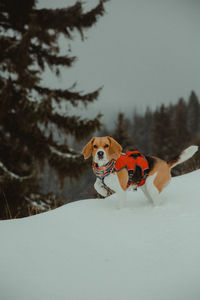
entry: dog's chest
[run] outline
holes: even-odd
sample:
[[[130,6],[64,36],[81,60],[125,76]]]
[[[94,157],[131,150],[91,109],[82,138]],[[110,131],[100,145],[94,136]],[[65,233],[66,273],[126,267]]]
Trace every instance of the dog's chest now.
[[[103,181],[106,186],[110,189],[116,192],[119,191],[121,191],[121,187],[119,182],[117,174],[109,174],[109,175],[105,177]]]

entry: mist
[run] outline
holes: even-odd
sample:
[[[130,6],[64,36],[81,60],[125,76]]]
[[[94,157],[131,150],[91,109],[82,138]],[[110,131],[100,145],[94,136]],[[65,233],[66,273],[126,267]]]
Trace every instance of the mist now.
[[[200,19],[200,5],[199,1],[171,0],[166,1],[148,0],[139,1],[135,0],[111,0],[106,5],[106,15],[100,19],[97,25],[86,33],[87,38],[83,41],[78,33],[74,33],[75,39],[68,45],[64,39],[60,40],[63,53],[71,48],[72,54],[79,57],[73,68],[63,70],[61,78],[56,79],[50,71],[46,72],[44,79],[45,84],[53,86],[66,88],[76,82],[79,90],[88,92],[103,86],[99,100],[89,106],[89,110],[85,111],[81,109],[74,111],[82,116],[96,115],[100,111],[103,115],[102,121],[111,127],[119,111],[124,112],[129,118],[135,109],[142,113],[148,106],[153,109],[162,103],[175,103],[181,97],[188,98],[192,89],[200,96],[200,41],[199,37]],[[38,7],[57,7],[66,5],[66,1],[53,1],[39,0]],[[85,10],[94,6],[97,1],[86,1]],[[74,113],[73,109],[68,107],[66,110],[70,113]],[[67,5],[74,3],[76,1],[68,1]]]

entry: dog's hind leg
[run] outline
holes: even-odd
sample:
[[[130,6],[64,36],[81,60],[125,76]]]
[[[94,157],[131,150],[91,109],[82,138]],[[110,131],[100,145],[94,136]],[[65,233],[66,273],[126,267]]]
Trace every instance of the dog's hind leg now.
[[[144,185],[140,187],[143,192],[145,196],[151,204],[152,203],[153,203],[152,199],[147,190],[146,182]]]
[[[157,175],[157,171],[156,173],[148,177],[145,184],[142,189],[145,195],[148,199],[151,202],[156,205],[159,205],[161,203],[160,194],[160,193],[157,187],[155,186],[154,181]]]

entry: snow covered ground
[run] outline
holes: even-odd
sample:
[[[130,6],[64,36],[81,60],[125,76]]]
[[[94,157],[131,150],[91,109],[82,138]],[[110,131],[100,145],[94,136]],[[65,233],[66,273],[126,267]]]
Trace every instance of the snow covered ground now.
[[[117,209],[117,194],[105,199],[94,199],[79,201],[69,204],[52,211],[28,218],[0,222],[0,300],[126,300],[200,300],[200,294],[200,169],[186,175],[174,178],[162,195],[163,204],[155,207],[149,204],[140,191],[129,193],[126,207],[121,210]]]

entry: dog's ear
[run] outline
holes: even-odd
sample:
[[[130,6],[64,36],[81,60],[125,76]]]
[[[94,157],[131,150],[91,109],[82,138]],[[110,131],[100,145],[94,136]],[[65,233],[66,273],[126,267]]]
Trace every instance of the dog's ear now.
[[[87,159],[91,156],[93,148],[93,143],[95,138],[93,137],[85,146],[82,151],[83,155],[84,155],[84,159]]]
[[[110,142],[110,154],[112,155],[113,159],[117,160],[120,156],[122,152],[122,146],[114,139],[113,138],[108,136],[109,137],[107,137]]]

